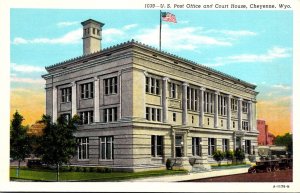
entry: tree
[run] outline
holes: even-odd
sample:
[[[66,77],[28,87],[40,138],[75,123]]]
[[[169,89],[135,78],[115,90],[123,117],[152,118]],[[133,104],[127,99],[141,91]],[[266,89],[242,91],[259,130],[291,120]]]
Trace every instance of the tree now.
[[[280,146],[285,146],[287,147],[287,151],[292,154],[293,152],[293,138],[292,134],[288,133],[284,134],[286,135],[280,136],[276,136],[274,140],[274,144]]]
[[[219,167],[221,164],[221,162],[224,158],[225,157],[223,152],[219,150],[218,150],[214,152],[213,155],[213,159],[218,162]]]
[[[39,146],[37,150],[38,155],[39,155],[44,163],[48,165],[55,165],[57,170],[57,181],[59,181],[59,169],[60,165],[68,163],[71,158],[75,155],[77,146],[76,139],[73,133],[77,130],[77,126],[79,121],[79,117],[75,115],[69,122],[62,116],[58,117],[57,123],[51,123],[51,117],[47,115],[43,115],[41,122],[45,124],[44,132],[39,141]]]
[[[230,150],[229,150],[225,152],[225,158],[227,159],[227,163],[228,165],[228,161],[231,160],[232,161],[234,157],[234,152]]]
[[[23,126],[22,123],[24,119],[23,116],[16,111],[13,116],[13,118],[11,122],[10,131],[10,156],[13,160],[17,160],[18,162],[18,166],[16,172],[16,176],[19,177],[20,163],[20,162],[25,160],[25,158],[29,156],[31,152],[31,148],[29,136],[27,135],[27,131],[28,127]]]
[[[234,156],[236,159],[236,160],[241,162],[242,161],[245,159],[245,155],[244,151],[240,148],[237,148],[235,152],[234,150]]]

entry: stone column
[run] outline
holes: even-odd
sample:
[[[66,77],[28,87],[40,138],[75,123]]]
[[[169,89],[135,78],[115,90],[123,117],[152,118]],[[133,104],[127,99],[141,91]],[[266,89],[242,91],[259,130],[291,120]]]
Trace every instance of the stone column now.
[[[241,98],[239,98],[238,101],[238,130],[242,130],[242,103],[243,99]]]
[[[167,97],[168,93],[168,82],[169,78],[168,77],[164,77],[163,80],[162,95],[162,102],[163,118],[163,122],[166,123],[168,122],[168,103],[167,99],[168,95]]]
[[[216,91],[215,93],[215,97],[214,104],[215,102],[214,107],[214,127],[217,128],[218,126],[218,98],[219,92]]]
[[[227,129],[230,130],[231,128],[231,101],[232,95],[228,95],[227,98]]]
[[[53,107],[52,112],[53,112],[52,116],[52,119],[53,123],[57,121],[57,97],[58,99],[57,91],[57,87],[53,85],[52,84],[53,88],[53,92],[52,96],[53,104],[52,109]]]
[[[198,95],[200,99],[199,102],[199,127],[203,127],[204,125],[204,94],[205,88],[201,87],[199,90],[200,94]]]
[[[187,125],[187,89],[188,83],[184,82],[186,83],[183,83],[182,99],[182,123],[183,125]]]
[[[252,119],[253,115],[252,102],[253,101],[249,101],[248,104],[248,117],[249,127],[249,131],[252,131],[253,129],[253,117]]]
[[[257,102],[255,101],[253,101],[252,106],[252,110],[253,114],[252,119],[253,119],[252,126],[253,126],[252,131],[257,131],[257,123],[256,110],[256,106]]]
[[[98,77],[94,77],[94,90],[95,88],[94,93],[94,122],[100,122],[100,118],[99,105],[99,100],[100,102],[99,96],[100,98],[99,89],[99,79]]]
[[[75,81],[71,83],[72,89],[72,100],[71,105],[72,111],[71,109],[72,113],[72,117],[77,114],[77,85]]]
[[[122,119],[122,73],[121,69],[118,73],[118,86],[119,102],[119,110],[118,112],[119,116],[119,120]],[[145,87],[142,92],[143,92],[143,96],[145,99]],[[145,85],[145,76],[143,81],[144,83],[144,87]]]

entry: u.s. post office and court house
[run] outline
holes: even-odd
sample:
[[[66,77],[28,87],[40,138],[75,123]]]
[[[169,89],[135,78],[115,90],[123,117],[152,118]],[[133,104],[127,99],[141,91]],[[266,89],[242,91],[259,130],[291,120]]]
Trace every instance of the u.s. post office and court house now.
[[[43,77],[46,81],[46,113],[52,116],[54,123],[59,116],[69,116],[80,115],[81,123],[75,135],[78,141],[77,155],[71,160],[71,164],[89,166],[105,166],[120,170],[137,171],[164,168],[167,158],[199,158],[207,163],[213,162],[212,154],[216,150],[224,151],[239,148],[244,149],[246,154],[257,154],[256,103],[256,86],[241,80],[188,60],[156,49],[133,40],[101,50],[102,31],[103,23],[90,19],[83,22],[83,56],[46,67],[47,73]]]

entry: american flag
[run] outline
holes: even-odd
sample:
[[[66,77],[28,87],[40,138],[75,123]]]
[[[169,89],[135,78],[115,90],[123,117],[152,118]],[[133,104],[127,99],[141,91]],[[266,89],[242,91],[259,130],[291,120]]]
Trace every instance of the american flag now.
[[[161,17],[162,15],[162,20],[168,22],[170,22],[177,23],[176,18],[177,17],[173,14],[168,12],[162,12]]]

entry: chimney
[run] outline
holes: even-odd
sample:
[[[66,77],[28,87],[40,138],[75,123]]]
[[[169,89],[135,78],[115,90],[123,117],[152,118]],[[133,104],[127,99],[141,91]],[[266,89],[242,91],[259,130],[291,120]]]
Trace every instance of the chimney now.
[[[83,53],[84,55],[92,53],[99,51],[101,51],[102,30],[102,28],[104,25],[103,23],[90,19],[87,20],[81,23],[83,27]]]

